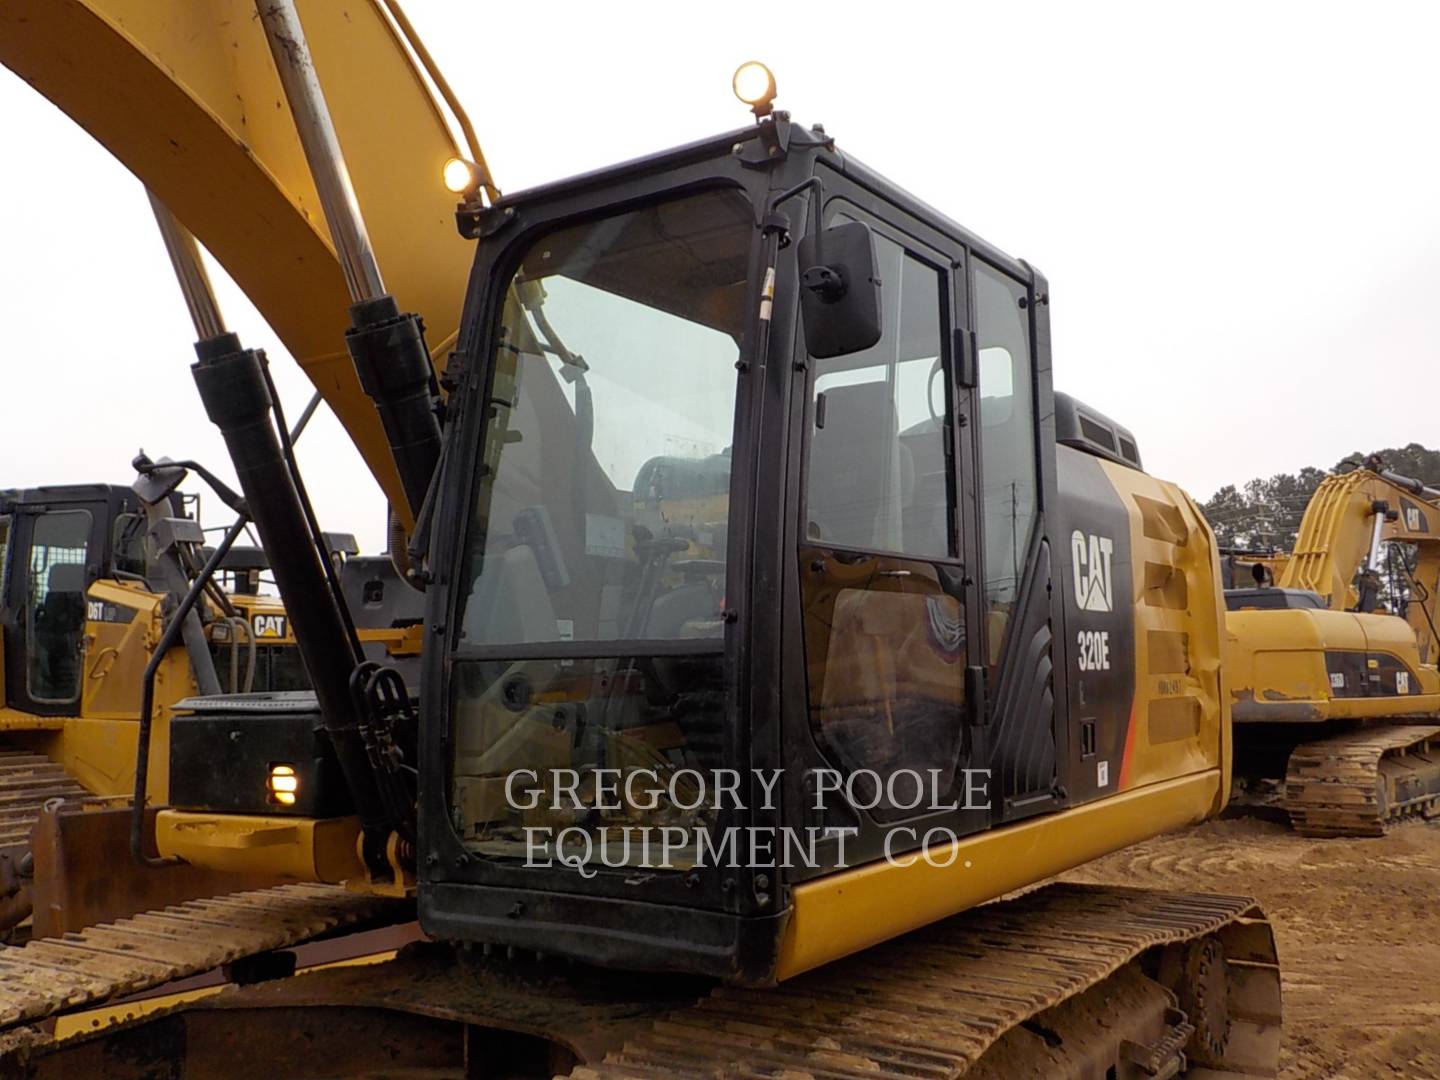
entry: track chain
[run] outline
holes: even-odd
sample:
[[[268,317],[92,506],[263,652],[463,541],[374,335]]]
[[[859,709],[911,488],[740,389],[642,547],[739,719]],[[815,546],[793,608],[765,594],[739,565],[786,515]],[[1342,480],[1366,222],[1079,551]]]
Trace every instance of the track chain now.
[[[1405,817],[1440,812],[1440,727],[1429,725],[1386,725],[1370,726],[1298,746],[1291,752],[1287,768],[1284,804],[1298,833],[1315,837],[1379,837],[1387,825]]]
[[[890,1080],[961,1077],[1007,1032],[1102,982],[1149,948],[1221,934],[1233,989],[1226,1065],[1241,1074],[1273,1076],[1279,1058],[1280,976],[1268,924],[1250,899],[1075,885],[1054,885],[1009,902],[987,906],[770,989],[722,988],[692,1007],[675,1010],[594,1065],[580,1067],[571,1074],[577,1080],[637,1080],[641,1078],[724,1078],[770,1080],[804,1076],[813,1080]]]
[[[29,848],[32,830],[45,803],[53,798],[82,800],[91,794],[64,771],[63,767],[40,754],[0,747],[0,851],[22,851]]]
[[[218,1031],[212,1019],[231,1011],[240,1032],[280,1025],[302,1032],[313,1052],[323,1054],[326,1034],[342,1017],[402,1013],[547,1040],[572,1051],[580,1064],[568,1075],[579,1080],[687,1080],[951,1080],[991,1065],[987,1050],[1003,1051],[1016,1034],[1048,1047],[1045,1025],[1074,1003],[1115,992],[1121,980],[1144,981],[1135,960],[1152,948],[1218,939],[1228,989],[1225,1046],[1214,1066],[1230,1077],[1275,1076],[1279,1064],[1281,989],[1273,933],[1251,899],[1087,885],[1058,884],[970,911],[771,988],[708,987],[691,980],[562,965],[432,946],[370,968],[338,967],[260,984],[179,1007],[213,1016],[197,1030]],[[1165,1074],[1196,1051],[1179,1049],[1194,1028],[1174,1009],[1170,1032],[1153,1045],[1123,1044],[1119,1053]],[[32,1040],[13,1051],[26,1062],[50,1053],[85,1054],[91,1046],[143,1030],[148,1021],[138,1018],[58,1043]],[[171,1072],[188,1065],[188,1040],[180,1037]],[[1054,1075],[1038,1059],[1023,1075]],[[984,1076],[1022,1076],[1008,1064]],[[169,1043],[145,1044],[163,1059]],[[204,945],[192,934],[181,936],[192,948]],[[311,1006],[319,1009],[313,1022],[303,1018]],[[0,1037],[0,1070],[8,1061]]]
[[[39,939],[20,947],[0,948],[0,1030],[153,988],[176,979],[206,972],[248,956],[289,947],[332,931],[407,919],[411,908],[403,902],[350,892],[339,886],[297,884],[187,902],[53,938]]]

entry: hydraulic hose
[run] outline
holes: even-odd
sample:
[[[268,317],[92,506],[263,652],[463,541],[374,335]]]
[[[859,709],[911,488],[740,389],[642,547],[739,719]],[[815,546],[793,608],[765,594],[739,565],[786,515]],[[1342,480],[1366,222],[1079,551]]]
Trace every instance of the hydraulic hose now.
[[[144,671],[135,770],[135,786],[131,811],[130,848],[134,860],[144,866],[160,866],[171,865],[179,860],[148,856],[144,849],[145,832],[144,827],[145,803],[148,784],[149,752],[153,714],[155,677],[161,664],[182,633],[188,616],[203,593],[205,584],[213,575],[248,523],[249,516],[242,513],[230,527],[207,561],[166,627]]]
[[[247,505],[230,489],[197,463],[187,461],[183,466],[194,469],[209,479],[226,503],[237,510],[237,516],[217,546],[196,575],[152,654],[143,675],[135,773],[135,788],[132,800],[130,842],[132,856],[138,863],[148,866],[169,866],[179,860],[151,857],[144,850],[144,811],[148,785],[149,751],[153,718],[155,681],[159,666],[182,633],[189,616],[200,598],[211,588],[215,574],[238,538],[245,533],[251,520]],[[320,396],[317,392],[311,398],[289,438],[290,445],[300,437],[319,404]],[[247,691],[254,674],[256,644],[253,633],[246,625],[250,645],[246,679]]]

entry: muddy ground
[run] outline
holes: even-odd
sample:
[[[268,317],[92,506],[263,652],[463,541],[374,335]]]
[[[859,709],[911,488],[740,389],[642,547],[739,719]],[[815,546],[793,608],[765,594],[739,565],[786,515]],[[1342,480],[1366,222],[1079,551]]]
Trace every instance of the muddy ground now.
[[[1440,822],[1403,824],[1380,839],[1316,840],[1296,836],[1286,825],[1252,817],[1214,821],[1122,851],[1065,876],[1070,880],[1249,895],[1258,899],[1275,927],[1283,975],[1284,1013],[1282,1080],[1440,1079]]]

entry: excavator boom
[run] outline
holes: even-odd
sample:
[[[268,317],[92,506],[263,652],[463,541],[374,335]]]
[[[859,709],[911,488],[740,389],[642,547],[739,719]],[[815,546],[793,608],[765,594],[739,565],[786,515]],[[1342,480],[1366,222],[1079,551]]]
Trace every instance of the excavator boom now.
[[[202,4],[125,0],[8,0],[0,6],[0,60],[73,118],[126,165],[206,247],[247,294],[332,408],[402,519],[409,513],[380,423],[343,345],[350,297],[260,19],[252,0],[220,0]],[[455,231],[454,198],[439,181],[446,160],[458,156],[479,159],[478,147],[459,148],[426,78],[423,47],[407,42],[404,17],[393,4],[372,0],[346,5],[303,0],[299,5],[316,68],[353,178],[355,193],[389,290],[406,309],[421,314],[440,366],[456,333],[472,249]]]
[[[1301,522],[1294,551],[1277,578],[1278,586],[1317,592],[1334,611],[1354,609],[1358,599],[1352,583],[1357,569],[1367,568],[1375,545],[1385,542],[1406,542],[1432,546],[1440,535],[1440,513],[1435,504],[1433,490],[1397,474],[1363,468],[1327,477],[1312,496]]]

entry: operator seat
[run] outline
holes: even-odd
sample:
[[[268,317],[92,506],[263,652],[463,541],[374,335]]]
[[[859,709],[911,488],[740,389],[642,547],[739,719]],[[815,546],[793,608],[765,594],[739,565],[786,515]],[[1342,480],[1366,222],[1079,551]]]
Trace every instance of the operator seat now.
[[[86,566],[82,563],[58,563],[48,568],[46,595],[35,610],[33,644],[36,654],[32,659],[32,695],[37,698],[60,701],[73,699],[79,692],[80,655],[85,619]]]

